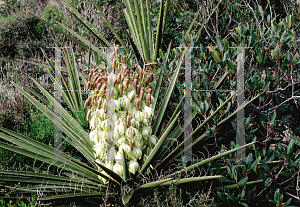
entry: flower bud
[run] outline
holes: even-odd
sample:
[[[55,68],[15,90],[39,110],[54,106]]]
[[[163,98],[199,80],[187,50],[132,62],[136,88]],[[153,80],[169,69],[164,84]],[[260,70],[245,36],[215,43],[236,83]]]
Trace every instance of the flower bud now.
[[[129,144],[131,148],[132,151],[133,149],[133,144],[130,140],[129,143]]]
[[[84,108],[88,107],[91,103],[91,96],[89,96],[84,105]]]
[[[139,95],[139,99],[142,100],[143,100],[143,88],[142,88]]]
[[[125,110],[129,110],[131,108],[131,104],[129,99],[125,96],[125,98],[124,96],[121,100],[121,104],[120,104],[123,109]]]
[[[140,101],[141,100],[137,99],[136,104],[136,109],[139,110],[140,106]]]
[[[120,72],[117,76],[117,82],[119,83],[121,79],[121,74]]]
[[[154,115],[154,111],[153,108],[151,108],[147,106],[146,105],[143,111],[143,114],[145,118],[151,118],[151,120]]]
[[[131,124],[134,128],[139,129],[139,125],[140,126],[138,121],[134,118],[131,119]]]
[[[128,117],[127,115],[126,125],[127,123],[127,128],[129,128],[131,124],[130,119],[129,115]]]
[[[116,125],[116,127],[118,131],[118,132],[121,136],[125,134],[126,127],[125,126],[122,122],[120,124]]]
[[[116,100],[114,100],[114,109],[117,111],[121,110],[120,109],[120,101]]]
[[[156,136],[155,135],[151,135],[150,138],[151,143],[154,145],[156,145]]]
[[[134,116],[134,117],[139,123],[142,122],[142,121],[144,117],[143,118],[143,113],[139,111],[137,111]]]
[[[87,118],[86,116],[88,122],[91,115],[91,110],[90,108],[87,114]]]
[[[148,74],[146,80],[147,85],[149,85],[150,81],[150,76]]]
[[[131,103],[132,102],[133,102],[136,97],[136,94],[134,90],[132,90],[127,96]]]
[[[133,139],[135,135],[135,131],[133,127],[129,127],[126,131],[126,136],[132,139]]]
[[[125,82],[125,88],[126,90],[129,86],[129,79],[126,79]]]
[[[113,166],[113,171],[119,175],[121,177],[123,177],[123,166],[117,163]]]
[[[93,82],[96,82],[98,78],[98,75],[94,76]]]
[[[135,174],[135,173],[138,169],[139,165],[138,162],[134,159],[133,159],[129,161],[129,171],[134,174]]]
[[[124,150],[125,154],[129,155],[128,154],[130,153],[131,149],[131,147],[125,143],[122,143],[119,148],[119,151],[123,152],[121,151]]]
[[[147,96],[147,101],[150,105],[151,103],[151,95],[149,93]]]
[[[142,135],[144,138],[148,138],[150,135],[151,137],[152,131],[151,127],[143,127],[141,131],[142,131]]]
[[[142,148],[144,141],[142,140],[137,141],[137,139],[134,143],[134,147],[135,146],[140,149]]]
[[[148,126],[150,125],[150,123],[148,119],[144,118],[142,121],[143,125]]]
[[[102,98],[100,97],[98,101],[98,107],[96,108],[100,109],[102,104]]]
[[[142,151],[138,148],[134,146],[133,145],[133,149],[130,153],[129,156],[137,160],[141,158],[142,156]]]

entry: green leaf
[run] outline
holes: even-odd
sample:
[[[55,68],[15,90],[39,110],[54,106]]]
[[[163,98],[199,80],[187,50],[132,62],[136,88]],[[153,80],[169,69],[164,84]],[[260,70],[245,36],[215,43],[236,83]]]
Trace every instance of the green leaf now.
[[[123,154],[123,177],[124,181],[127,181],[130,177],[130,175],[128,165],[127,159],[125,154],[124,150],[122,150],[123,152],[122,156]]]
[[[225,177],[222,177],[219,179],[223,182],[227,182],[232,183],[233,181]]]
[[[248,177],[244,177],[243,179],[238,182],[238,185],[243,185],[248,181]]]
[[[157,116],[157,117],[154,122],[153,128],[152,130],[154,135],[156,135],[159,127],[161,123],[161,121],[165,113],[165,111],[169,102],[171,96],[177,79],[179,72],[182,61],[184,57],[184,53],[183,53],[180,59],[177,64],[177,69],[176,69],[172,78],[172,80],[169,86],[165,95],[165,97],[162,104]],[[156,90],[155,91],[156,93]]]
[[[228,198],[234,202],[236,201],[234,197],[229,193],[225,193],[225,194]]]
[[[222,52],[224,48],[223,44],[220,38],[216,36],[215,38],[220,51]]]
[[[261,159],[260,155],[251,165],[250,169],[254,169],[254,170],[257,174],[257,165],[260,161]]]

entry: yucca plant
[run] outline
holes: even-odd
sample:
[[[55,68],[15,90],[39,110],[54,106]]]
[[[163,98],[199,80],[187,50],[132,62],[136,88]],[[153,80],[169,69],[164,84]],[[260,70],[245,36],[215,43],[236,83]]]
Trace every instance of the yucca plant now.
[[[138,196],[148,189],[167,186],[173,183],[181,184],[223,177],[216,175],[212,176],[188,177],[178,180],[176,177],[187,170],[191,170],[234,152],[240,148],[230,150],[188,166],[184,169],[172,173],[160,179],[144,183],[145,179],[158,169],[168,169],[172,160],[184,152],[183,145],[186,140],[170,153],[165,149],[172,149],[173,142],[168,138],[175,137],[180,138],[186,126],[175,125],[181,112],[178,106],[173,117],[159,136],[156,142],[154,137],[149,136],[154,126],[160,126],[161,119],[157,118],[163,115],[165,110],[162,106],[152,125],[150,124],[153,113],[153,108],[157,99],[162,73],[156,81],[156,88],[153,96],[149,87],[139,89],[144,83],[147,87],[152,77],[145,74],[147,70],[141,69],[141,76],[131,70],[126,69],[123,59],[116,58],[113,65],[120,72],[117,76],[115,81],[111,81],[105,72],[105,68],[102,68],[103,74],[98,76],[95,72],[101,68],[101,66],[93,70],[95,75],[92,82],[91,76],[88,83],[88,90],[97,87],[98,91],[91,91],[85,106],[92,105],[87,117],[90,122],[93,131],[100,128],[104,130],[105,124],[101,125],[108,116],[104,109],[106,100],[100,96],[98,100],[91,97],[99,95],[111,96],[108,92],[101,91],[100,82],[105,87],[106,80],[111,85],[115,84],[116,90],[112,90],[120,97],[119,109],[122,114],[119,123],[124,125],[121,131],[117,125],[117,137],[122,130],[127,128],[124,139],[116,137],[116,147],[123,150],[118,150],[116,157],[124,160],[113,166],[110,160],[105,163],[96,159],[102,158],[102,148],[105,147],[104,140],[108,141],[108,136],[104,134],[102,142],[95,143],[96,139],[85,132],[75,119],[64,109],[62,109],[63,122],[55,118],[54,113],[12,81],[12,84],[22,92],[30,101],[59,127],[67,137],[66,140],[80,151],[90,164],[83,163],[63,152],[56,152],[53,148],[38,142],[30,138],[1,127],[4,133],[0,133],[0,137],[11,144],[1,142],[0,147],[10,150],[55,166],[61,169],[59,175],[31,172],[20,172],[4,170],[0,171],[3,182],[2,189],[16,189],[16,192],[31,193],[41,189],[46,196],[38,198],[39,201],[50,201],[64,199],[69,201],[84,198],[86,202],[102,203],[108,193],[115,196],[115,200],[111,197],[106,199],[107,202],[116,203],[123,205],[133,202],[139,202]],[[183,58],[183,54],[176,64],[176,70],[162,105],[167,105],[175,84]],[[51,104],[59,104],[52,95],[43,88],[36,80],[32,79]],[[222,108],[236,95],[234,94],[229,98],[201,125],[191,134],[195,134],[200,129]],[[11,186],[15,181],[31,184],[27,186]],[[139,99],[134,98],[135,89],[140,91]],[[141,79],[141,85],[136,85],[137,81],[143,76],[145,80]],[[135,127],[139,128],[138,124],[143,129],[141,134]],[[139,132],[144,141],[139,143]],[[134,87],[130,93],[129,86]],[[93,106],[97,108],[92,114]],[[148,95],[142,94],[144,89]],[[129,107],[133,102],[135,107]],[[177,130],[170,132],[176,126]],[[156,143],[153,148],[151,143]],[[146,63],[146,67],[152,64]],[[243,147],[253,144],[249,143]],[[194,146],[195,142],[189,147]],[[130,145],[125,146],[126,142]],[[99,85],[95,86],[97,81]]]

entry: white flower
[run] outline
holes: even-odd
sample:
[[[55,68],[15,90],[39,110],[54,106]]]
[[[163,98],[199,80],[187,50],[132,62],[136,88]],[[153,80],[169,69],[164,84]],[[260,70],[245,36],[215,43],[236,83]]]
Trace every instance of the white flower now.
[[[96,125],[97,117],[95,116],[94,115],[91,119],[90,124],[92,128],[92,129],[96,127]]]
[[[152,131],[151,127],[143,127],[142,130],[142,134],[144,138],[148,138],[152,133]]]
[[[115,126],[118,132],[121,136],[125,134],[126,127],[124,123],[122,122],[119,123],[119,124]]]
[[[149,120],[145,118],[145,119],[142,120],[143,125],[145,126],[149,126],[150,124]]]
[[[120,104],[123,109],[128,111],[131,107],[131,104],[129,99],[125,96],[121,98],[121,104]]]
[[[144,117],[143,118],[143,113],[139,111],[136,111],[135,116],[134,114],[135,119],[139,122],[143,122],[142,121]]]
[[[115,143],[119,148],[121,144],[125,142],[126,139],[125,136],[120,136],[119,139],[116,140]]]
[[[89,133],[89,137],[92,142],[95,142],[96,145],[97,142],[95,141],[95,137],[97,141],[98,139],[98,137],[97,130],[94,130]]]
[[[130,117],[134,117],[134,116],[137,111],[135,107],[132,107],[132,108],[128,110],[128,113]]]
[[[99,146],[99,142],[94,149],[96,154],[96,158],[100,159],[101,160],[104,158],[105,148],[100,145]]]
[[[138,148],[135,146],[133,146],[133,150],[130,152],[130,156],[137,160],[141,158],[142,156],[142,151]]]
[[[135,174],[135,173],[138,169],[139,165],[137,161],[135,159],[131,159],[129,162],[129,171],[134,174]]]
[[[121,151],[124,150],[124,152],[128,155],[130,153],[131,149],[131,147],[125,143],[122,143],[119,148],[119,151],[123,152]]]
[[[134,129],[131,125],[126,131],[126,136],[132,139],[135,137],[135,127]]]
[[[134,90],[133,90],[130,92],[129,93],[127,96],[131,103],[132,102],[133,102],[136,97],[136,94]]]
[[[123,177],[123,166],[117,163],[113,166],[113,171],[119,175],[121,177]]]
[[[138,121],[134,118],[132,118],[131,121],[131,126],[132,126],[137,129],[139,129],[140,125]]]
[[[98,112],[99,117],[103,120],[104,118],[105,120],[105,112],[103,108],[101,108]]]
[[[145,108],[143,110],[143,114],[145,118],[152,118],[154,116],[154,112],[153,108],[151,108],[147,106],[145,106]]]
[[[135,129],[135,140],[140,141],[142,140],[142,135],[139,130]]]
[[[135,146],[140,149],[142,148],[143,144],[143,140],[135,140],[134,142],[134,146]]]
[[[114,100],[114,109],[117,111],[121,110],[120,109],[120,101],[118,100]]]

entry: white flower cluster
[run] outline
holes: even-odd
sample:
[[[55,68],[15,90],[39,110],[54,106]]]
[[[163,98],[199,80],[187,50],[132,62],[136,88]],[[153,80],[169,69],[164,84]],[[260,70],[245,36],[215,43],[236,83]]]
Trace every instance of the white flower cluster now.
[[[89,79],[88,89],[92,89],[96,88],[86,102],[85,107],[92,105],[87,115],[87,118],[90,124],[91,131],[89,135],[90,139],[90,143],[95,151],[94,155],[97,162],[118,174],[119,176],[123,177],[123,150],[128,161],[128,165],[130,173],[134,174],[139,170],[141,165],[145,162],[157,140],[156,136],[152,135],[152,129],[151,124],[154,114],[153,103],[154,99],[151,94],[150,79],[149,75],[146,76],[146,71],[141,71],[139,75],[137,72],[131,74],[122,64],[120,72],[117,76],[104,76],[99,75],[102,81],[98,81],[97,75],[91,72],[95,77],[93,82],[90,74]],[[114,154],[114,160],[108,160],[108,134],[113,132]],[[109,90],[105,90],[107,86],[113,86],[113,93]],[[112,127],[107,127],[109,120],[113,122]],[[108,177],[107,173],[100,168],[100,172]],[[107,180],[99,176],[99,177],[106,184]],[[112,117],[108,117],[108,114],[111,114]],[[109,109],[112,113],[108,113]],[[153,81],[153,74],[151,78]]]

